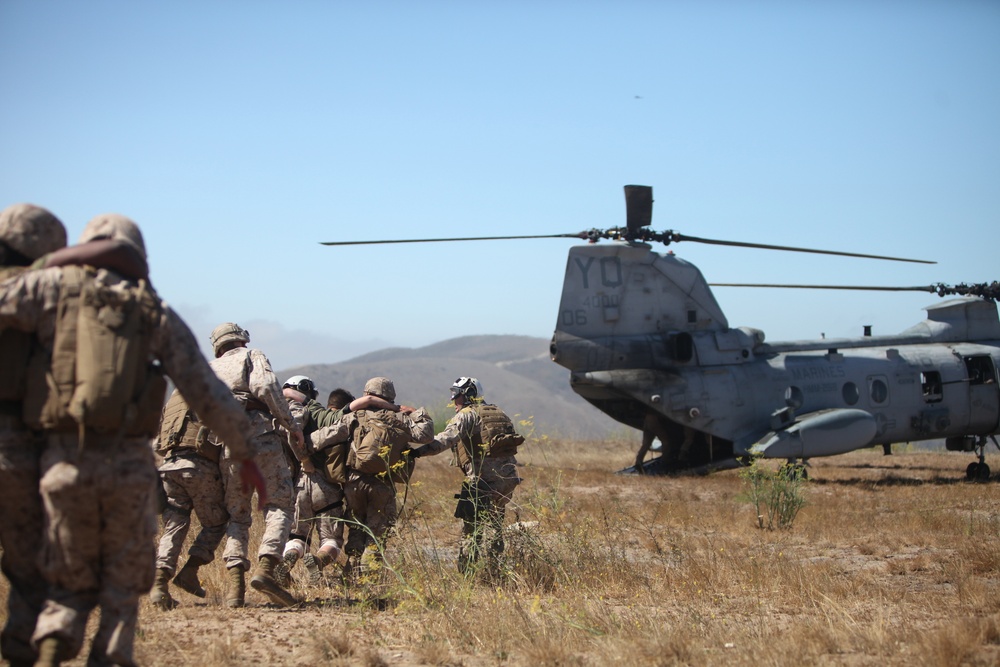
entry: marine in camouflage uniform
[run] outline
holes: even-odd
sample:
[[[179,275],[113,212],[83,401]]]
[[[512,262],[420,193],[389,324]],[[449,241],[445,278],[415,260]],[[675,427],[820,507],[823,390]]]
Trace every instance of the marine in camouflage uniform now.
[[[166,502],[162,515],[163,526],[157,552],[155,582],[149,598],[154,605],[163,610],[173,609],[177,604],[170,594],[168,583],[172,577],[179,588],[202,599],[207,595],[198,578],[198,569],[212,561],[216,550],[225,535],[229,515],[226,509],[223,483],[219,465],[220,447],[208,440],[208,429],[200,421],[176,388],[167,403],[155,449],[164,459],[158,471]],[[197,516],[201,527],[188,553],[189,558],[178,574],[174,577],[179,556],[190,528],[192,512]]]
[[[0,635],[0,654],[13,665],[32,665],[37,657],[29,642],[45,598],[45,587],[38,565],[42,537],[43,509],[39,491],[39,460],[42,444],[41,434],[26,427],[22,419],[22,403],[27,362],[35,344],[33,336],[26,332],[0,329],[0,509],[0,545],[3,551],[2,570],[9,582],[6,623]],[[0,211],[0,281],[20,275],[38,258],[66,245],[66,233],[62,223],[47,210],[28,204],[18,204]]]
[[[463,573],[472,574],[480,567],[485,555],[488,574],[498,573],[500,557],[505,547],[503,533],[505,509],[511,500],[515,488],[521,481],[516,469],[517,461],[514,455],[498,456],[483,453],[482,419],[475,406],[485,404],[482,386],[475,378],[461,377],[451,387],[456,414],[430,444],[412,450],[415,457],[434,455],[450,449],[456,454],[466,476],[455,517],[463,520],[458,566]]]
[[[323,568],[337,560],[343,548],[344,523],[342,519],[345,509],[343,483],[332,480],[325,469],[327,456],[325,449],[317,450],[310,436],[317,430],[334,424],[353,410],[378,409],[399,410],[397,405],[368,394],[357,399],[343,388],[332,391],[327,406],[322,406],[316,399],[318,392],[312,380],[304,376],[293,376],[284,383],[283,391],[293,415],[301,419],[307,447],[316,469],[311,472],[299,470],[296,484],[295,517],[289,540],[285,546],[282,564],[278,568],[280,584],[287,585],[290,572],[300,558],[309,572],[310,584],[321,584]],[[314,528],[321,544],[315,554],[308,552],[309,536]]]
[[[212,332],[211,339],[216,358],[210,362],[213,369],[243,406],[251,420],[254,434],[250,444],[265,479],[267,502],[260,505],[265,524],[258,552],[258,564],[250,585],[263,593],[274,603],[285,606],[296,604],[297,600],[277,582],[274,576],[291,528],[294,504],[294,489],[291,470],[283,450],[283,438],[277,427],[282,426],[291,436],[292,454],[306,470],[312,470],[313,466],[305,449],[301,422],[292,415],[267,358],[260,350],[247,348],[249,333],[234,323],[223,323]],[[235,463],[225,439],[220,461],[225,487],[225,500],[229,519],[224,557],[230,580],[229,606],[239,607],[244,605],[243,573],[249,568],[248,554],[252,496],[237,482]]]
[[[62,420],[45,431],[46,441],[40,464],[40,489],[46,511],[42,569],[50,589],[32,639],[39,649],[38,665],[53,665],[75,657],[82,647],[87,620],[94,606],[101,605],[100,619],[88,658],[88,665],[131,664],[139,596],[148,590],[153,580],[156,519],[153,499],[157,477],[148,434],[131,435],[124,423],[119,428],[125,435],[100,433]],[[245,443],[251,427],[243,411],[206,364],[189,329],[180,318],[147,287],[142,317],[146,321],[140,333],[148,347],[148,364],[159,363],[209,426],[231,440],[233,456],[243,461],[241,477],[259,484],[259,476]],[[26,273],[0,286],[0,329],[8,327],[34,333],[42,349],[51,354],[57,338],[58,311],[65,291],[67,269],[56,267]],[[129,219],[114,214],[99,216],[88,223],[79,242],[111,238],[128,242],[145,258],[145,248],[138,227]],[[86,281],[112,293],[134,290],[139,283],[102,268],[87,276]],[[145,403],[125,411],[138,417],[134,423],[156,423],[160,405]]]
[[[349,468],[345,487],[347,516],[351,525],[345,550],[349,558],[349,569],[365,571],[381,560],[389,534],[397,519],[396,485],[387,473],[372,474]],[[358,425],[366,410],[360,410],[346,415],[337,423],[312,433],[312,444],[319,450],[337,443],[349,441],[358,431]],[[390,412],[386,413],[399,421],[409,433],[411,442],[420,444],[432,442],[434,423],[423,408],[415,409],[401,406],[398,413]],[[375,396],[391,403],[395,401],[396,393],[392,381],[383,377],[369,379],[364,388],[365,395]]]
[[[293,415],[302,420],[306,445],[315,466],[311,472],[298,468],[296,482],[295,515],[289,538],[284,548],[282,563],[279,567],[279,583],[287,583],[290,572],[298,560],[303,559],[310,576],[310,583],[317,584],[321,581],[321,569],[340,554],[343,544],[343,530],[338,530],[344,510],[343,485],[327,480],[322,469],[323,463],[312,446],[309,435],[318,428],[317,418],[326,424],[334,422],[350,409],[346,404],[336,411],[322,408],[316,400],[317,391],[312,380],[304,376],[294,376],[284,383],[283,391]],[[314,528],[320,542],[319,559],[308,552],[309,537]],[[306,407],[314,403],[320,410],[314,413]]]

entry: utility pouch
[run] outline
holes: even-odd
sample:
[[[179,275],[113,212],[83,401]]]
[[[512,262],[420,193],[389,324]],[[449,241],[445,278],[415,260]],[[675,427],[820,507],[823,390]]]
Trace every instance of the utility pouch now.
[[[348,442],[338,443],[319,452],[313,456],[321,459],[321,464],[316,466],[322,473],[326,481],[335,484],[342,484],[346,483],[347,477],[346,464],[348,452]]]
[[[489,510],[491,504],[490,495],[478,486],[478,485],[467,480],[462,483],[461,493],[454,495],[458,501],[454,516],[468,522],[475,522],[478,515]]]
[[[471,482],[465,481],[462,485],[460,493],[454,495],[458,501],[454,516],[464,521],[471,522],[475,520],[476,512],[475,502],[473,498]]]

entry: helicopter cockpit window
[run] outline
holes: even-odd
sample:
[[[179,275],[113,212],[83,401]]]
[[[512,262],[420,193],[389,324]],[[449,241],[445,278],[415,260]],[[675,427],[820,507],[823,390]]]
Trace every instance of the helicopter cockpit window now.
[[[672,359],[679,362],[687,362],[691,360],[693,356],[693,338],[688,332],[681,332],[670,335],[667,341],[668,351]]]
[[[842,396],[845,403],[851,406],[856,405],[860,397],[860,392],[858,386],[852,382],[846,382],[842,388]]]
[[[921,373],[921,383],[923,400],[928,403],[940,402],[943,399],[941,374],[937,371],[929,371]]]
[[[870,377],[868,382],[869,386],[869,396],[872,403],[877,405],[885,403],[888,399],[888,386],[884,378],[879,375],[874,377]]]

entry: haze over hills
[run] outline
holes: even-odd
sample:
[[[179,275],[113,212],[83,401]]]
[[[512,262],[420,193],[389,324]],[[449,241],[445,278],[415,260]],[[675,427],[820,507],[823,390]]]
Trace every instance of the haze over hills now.
[[[315,381],[320,392],[319,400],[323,402],[331,389],[342,387],[359,396],[367,378],[385,375],[393,380],[398,394],[397,401],[409,405],[426,407],[437,421],[449,418],[454,412],[445,407],[450,400],[449,387],[459,376],[474,376],[483,384],[487,400],[498,404],[517,422],[531,416],[536,435],[585,440],[596,440],[616,437],[639,438],[638,432],[622,425],[607,417],[573,392],[569,386],[568,371],[549,360],[547,339],[525,336],[503,335],[484,335],[455,338],[419,348],[388,348],[333,364],[304,365],[277,371],[280,382],[296,374],[306,375]]]

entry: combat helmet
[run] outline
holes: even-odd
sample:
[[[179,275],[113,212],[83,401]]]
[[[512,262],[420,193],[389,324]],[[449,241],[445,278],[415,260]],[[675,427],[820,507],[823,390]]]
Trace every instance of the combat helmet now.
[[[382,398],[390,402],[395,401],[396,393],[393,382],[389,378],[383,377],[374,377],[367,381],[364,387],[364,393],[374,395]]]
[[[119,240],[127,243],[139,251],[142,257],[146,260],[147,256],[143,238],[138,226],[134,221],[120,214],[109,213],[99,215],[93,218],[88,222],[80,236],[78,243],[82,243],[102,239]]]
[[[0,212],[0,241],[10,249],[32,261],[46,254],[65,247],[67,240],[66,230],[60,220],[46,209],[30,204],[23,203],[10,206]]]
[[[315,400],[318,395],[318,391],[314,382],[309,378],[303,375],[298,375],[290,377],[283,385],[283,388],[291,388],[302,393],[307,397]]]
[[[462,395],[470,401],[484,399],[484,391],[482,385],[475,377],[463,377],[457,379],[451,386],[451,396],[453,400],[458,395]]]
[[[221,349],[230,343],[239,342],[245,344],[250,342],[250,333],[235,323],[228,322],[221,324],[214,329],[210,335],[210,339],[215,355],[219,356]]]

